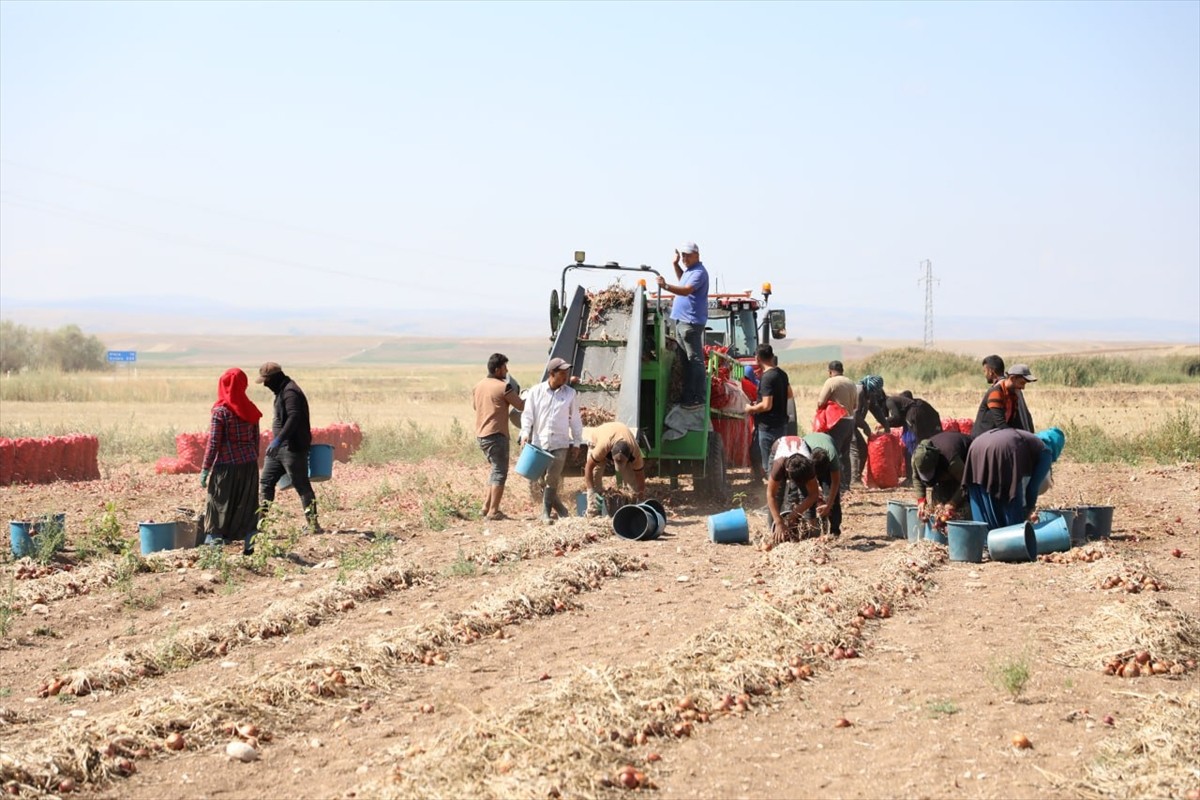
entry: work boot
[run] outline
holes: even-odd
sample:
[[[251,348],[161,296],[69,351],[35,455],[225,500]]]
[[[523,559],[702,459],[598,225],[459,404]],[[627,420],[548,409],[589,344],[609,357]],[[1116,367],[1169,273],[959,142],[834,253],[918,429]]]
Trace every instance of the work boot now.
[[[541,521],[548,525],[553,523],[552,511],[553,509],[553,490],[548,487],[543,490],[542,497],[542,508]]]
[[[555,489],[549,488],[546,490],[549,493],[553,510],[557,512],[559,518],[562,519],[569,517],[570,515],[569,509],[561,502]]]

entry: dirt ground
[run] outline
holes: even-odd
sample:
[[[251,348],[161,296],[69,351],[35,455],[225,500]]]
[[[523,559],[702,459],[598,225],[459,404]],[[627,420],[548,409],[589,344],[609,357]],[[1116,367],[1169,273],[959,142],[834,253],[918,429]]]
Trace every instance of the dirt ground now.
[[[512,518],[501,522],[461,519],[446,511],[465,495],[482,497],[485,469],[434,464],[336,467],[334,480],[319,487],[325,535],[302,537],[291,553],[250,563],[233,546],[201,563],[196,548],[130,561],[111,554],[62,569],[109,500],[118,502],[124,532],[201,500],[195,476],[156,476],[148,466],[125,467],[100,482],[0,488],[0,506],[10,519],[66,512],[70,539],[52,574],[16,577],[24,562],[7,562],[0,573],[0,608],[8,630],[0,641],[0,779],[19,796],[72,793],[106,798],[597,797],[652,793],[667,798],[1198,796],[1200,781],[1200,470],[1195,464],[1163,467],[1059,464],[1045,506],[1110,503],[1116,507],[1112,538],[1083,547],[1095,560],[1022,563],[949,563],[943,547],[886,538],[886,504],[906,490],[852,490],[840,540],[760,548],[709,543],[706,516],[725,509],[695,504],[687,486],[650,485],[668,509],[668,529],[657,541],[629,542],[614,536],[607,520],[568,519],[548,528],[537,522],[522,479],[514,475],[503,506]],[[1141,651],[1185,671],[1127,678],[1104,674],[1107,657]],[[763,488],[742,471],[733,476],[749,508],[761,507]],[[280,536],[302,522],[294,496],[284,493]],[[243,764],[225,754],[230,741],[249,741],[256,759]],[[1162,702],[1181,707],[1181,723],[1163,733]],[[764,533],[765,517],[750,513],[752,537]],[[166,746],[172,732],[183,741],[178,752]]]

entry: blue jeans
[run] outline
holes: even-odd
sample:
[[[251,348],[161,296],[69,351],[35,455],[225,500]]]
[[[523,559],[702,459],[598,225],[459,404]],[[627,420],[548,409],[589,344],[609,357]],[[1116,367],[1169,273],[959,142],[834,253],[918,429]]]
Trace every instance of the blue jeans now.
[[[764,473],[769,477],[771,464],[770,459],[771,449],[776,441],[786,435],[786,424],[775,427],[760,423],[758,427],[758,441]]]
[[[678,322],[676,327],[678,340],[684,351],[685,356],[683,389],[681,403],[685,405],[700,404],[704,403],[706,395],[705,388],[706,372],[704,356],[703,337],[706,325]]]

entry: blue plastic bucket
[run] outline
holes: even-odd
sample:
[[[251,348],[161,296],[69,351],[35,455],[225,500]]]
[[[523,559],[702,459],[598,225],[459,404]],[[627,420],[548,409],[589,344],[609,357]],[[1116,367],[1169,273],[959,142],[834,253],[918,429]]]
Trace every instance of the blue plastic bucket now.
[[[139,526],[140,548],[143,555],[174,548],[175,544],[176,522],[155,523],[151,522],[141,522]]]
[[[1027,522],[993,529],[987,535],[987,546],[992,561],[1021,562],[1032,561],[1037,554],[1037,545],[1033,525]]]
[[[528,442],[523,448],[515,466],[515,471],[530,480],[536,481],[545,474],[553,459],[553,454]]]
[[[982,562],[983,553],[988,534],[987,523],[968,520],[949,520],[947,524],[947,535],[950,561],[977,563]]]
[[[642,504],[632,504],[623,506],[613,515],[612,524],[614,532],[623,539],[646,541],[658,538],[662,525],[662,519],[653,508]]]
[[[1062,514],[1044,511],[1039,513],[1039,522],[1034,525],[1037,555],[1055,552],[1060,552],[1069,550],[1071,546],[1070,535],[1070,527]]]
[[[10,524],[10,546],[14,558],[22,558],[34,553],[34,545],[32,535],[35,531],[35,523],[28,521],[20,521],[12,520]]]
[[[1063,508],[1059,509],[1044,509],[1039,511],[1038,525],[1049,521],[1055,517],[1061,517],[1067,527],[1069,542],[1072,547],[1082,544],[1082,541],[1077,537],[1075,525],[1075,521],[1077,514],[1075,508]],[[1079,535],[1084,536],[1081,532]],[[1080,531],[1084,530],[1080,527]]]
[[[1084,531],[1087,540],[1091,540],[1109,538],[1111,534],[1114,510],[1112,506],[1090,506],[1082,505],[1077,508],[1078,515],[1083,518]]]
[[[334,446],[326,444],[315,444],[310,447],[308,458],[308,466],[310,482],[322,482],[331,480],[334,461]]]
[[[717,514],[709,516],[707,521],[710,540],[716,543],[747,543],[749,539],[748,523],[744,509],[738,508]]]
[[[887,539],[905,539],[907,535],[907,517],[906,504],[897,500],[889,500],[887,504],[887,521],[886,525]]]
[[[948,545],[948,539],[947,535],[942,533],[927,522],[923,527],[922,535],[925,539],[941,545]]]
[[[906,513],[906,537],[909,542],[919,541],[923,536],[923,532],[924,524],[919,520],[918,507],[915,505],[906,505],[905,509]]]

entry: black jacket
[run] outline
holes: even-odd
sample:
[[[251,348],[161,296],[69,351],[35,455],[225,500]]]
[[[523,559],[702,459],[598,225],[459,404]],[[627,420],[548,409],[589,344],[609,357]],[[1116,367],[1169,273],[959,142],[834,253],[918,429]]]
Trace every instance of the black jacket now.
[[[265,385],[275,394],[274,407],[274,416],[272,426],[273,437],[293,452],[304,452],[310,449],[312,441],[309,408],[306,397],[298,385],[283,372],[270,376]]]
[[[919,442],[943,432],[940,416],[933,406],[921,398],[910,398],[901,393],[900,395],[887,395],[886,405],[888,412],[887,423],[889,427],[899,427],[914,434]]]

